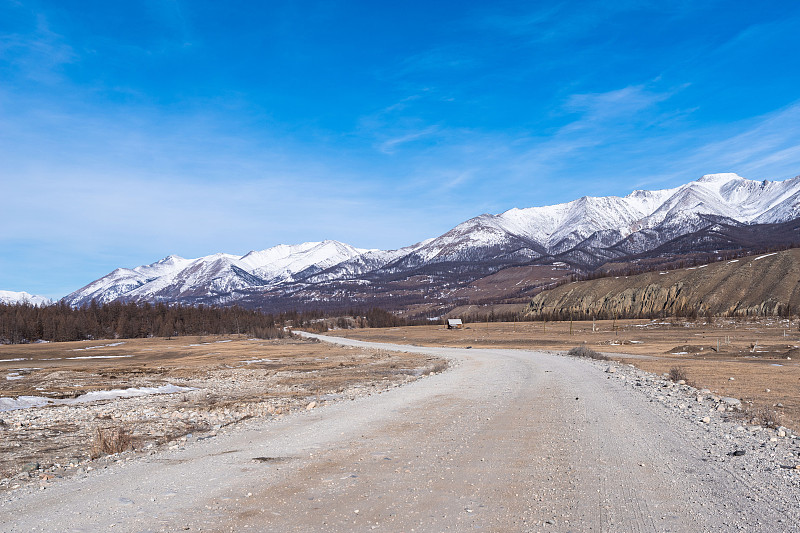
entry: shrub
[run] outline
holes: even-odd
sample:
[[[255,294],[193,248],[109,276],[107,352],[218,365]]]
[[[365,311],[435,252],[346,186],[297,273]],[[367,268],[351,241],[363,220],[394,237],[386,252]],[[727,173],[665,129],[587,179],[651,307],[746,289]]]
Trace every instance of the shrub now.
[[[672,367],[669,372],[669,379],[674,382],[677,382],[681,380],[688,383],[688,376],[684,368],[680,367]]]
[[[783,415],[772,409],[762,407],[760,408],[757,407],[746,410],[746,415],[750,417],[750,422],[752,423],[761,425],[767,427],[776,428],[783,425]]]
[[[132,448],[133,439],[130,430],[124,426],[97,428],[91,446],[91,458],[97,458],[103,455],[108,455],[122,452]]]
[[[593,359],[598,360],[609,360],[609,357],[606,356],[584,345],[575,347],[568,351],[568,355],[580,357],[584,357]]]

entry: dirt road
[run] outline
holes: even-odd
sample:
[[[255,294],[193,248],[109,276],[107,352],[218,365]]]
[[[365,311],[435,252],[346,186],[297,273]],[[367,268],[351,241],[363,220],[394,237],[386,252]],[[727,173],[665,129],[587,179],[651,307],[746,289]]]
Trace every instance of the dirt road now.
[[[0,531],[239,531],[247,528],[259,531],[800,531],[799,490],[779,479],[751,472],[735,461],[710,461],[703,446],[710,430],[672,413],[582,360],[527,351],[405,347],[409,350],[454,358],[454,368],[373,397],[338,403],[266,424],[254,423],[187,447],[120,464],[38,491],[24,492],[0,505]],[[348,339],[334,339],[342,344],[362,344]]]

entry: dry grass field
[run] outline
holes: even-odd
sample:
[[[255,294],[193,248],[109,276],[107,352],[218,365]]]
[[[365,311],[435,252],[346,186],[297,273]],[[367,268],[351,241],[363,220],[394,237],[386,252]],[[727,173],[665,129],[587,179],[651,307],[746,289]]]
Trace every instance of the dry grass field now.
[[[632,364],[644,370],[661,374],[669,373],[672,368],[682,368],[690,384],[743,400],[747,416],[769,416],[779,423],[800,432],[800,334],[798,321],[775,319],[717,319],[710,323],[680,319],[565,322],[472,323],[459,330],[448,330],[441,325],[397,328],[335,331],[328,334],[373,341],[437,346],[511,348],[566,351],[573,347],[585,344],[618,360]]]
[[[109,340],[0,346],[0,488],[8,488],[28,477],[57,477],[85,467],[91,457],[128,449],[146,450],[161,446],[181,446],[188,439],[204,438],[230,424],[252,417],[278,417],[292,410],[309,408],[329,401],[369,394],[444,368],[445,361],[421,355],[347,348],[301,339],[266,340],[229,336],[225,337],[192,337]],[[170,386],[181,387],[180,392],[113,399],[113,391],[158,391]],[[51,399],[51,405],[15,409],[27,397]]]

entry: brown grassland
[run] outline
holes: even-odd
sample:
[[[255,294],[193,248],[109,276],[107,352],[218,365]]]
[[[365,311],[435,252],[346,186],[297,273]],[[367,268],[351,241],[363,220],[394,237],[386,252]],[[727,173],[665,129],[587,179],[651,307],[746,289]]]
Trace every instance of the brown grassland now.
[[[709,323],[705,320],[664,319],[652,320],[584,321],[498,323],[492,322],[466,324],[464,329],[449,330],[440,325],[395,328],[334,331],[328,333],[362,340],[435,346],[505,348],[565,351],[584,344],[617,360],[657,374],[668,374],[672,368],[681,368],[692,385],[714,391],[720,395],[741,398],[747,416],[772,411],[781,424],[800,432],[800,325],[797,320],[763,318],[757,319],[731,319],[715,318]]]
[[[33,396],[60,399],[75,398],[88,392],[171,385],[194,388],[187,392],[4,411],[0,415],[0,489],[13,485],[26,465],[31,477],[65,475],[86,465],[89,458],[126,449],[142,450],[164,445],[181,445],[186,438],[212,434],[226,426],[252,417],[279,417],[292,410],[372,393],[446,367],[445,361],[423,355],[348,348],[301,339],[264,340],[235,336],[219,336],[104,340],[0,346],[0,399]]]

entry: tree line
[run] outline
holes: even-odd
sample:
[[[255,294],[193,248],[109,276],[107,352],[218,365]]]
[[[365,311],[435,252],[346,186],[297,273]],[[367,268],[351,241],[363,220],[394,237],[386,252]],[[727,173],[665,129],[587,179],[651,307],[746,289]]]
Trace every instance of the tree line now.
[[[337,327],[341,329],[375,327],[394,327],[416,323],[379,308],[371,308],[364,311],[352,309],[338,312],[310,311],[291,311],[273,314],[237,306],[226,307],[156,303],[111,302],[102,305],[92,300],[90,304],[75,308],[61,302],[50,305],[37,306],[26,303],[0,304],[0,344],[15,344],[39,341],[70,341],[115,338],[133,338],[241,334],[264,339],[283,338],[291,335],[286,328],[294,328],[320,332]]]
[[[190,335],[233,334],[239,333],[260,338],[280,338],[290,335],[283,329],[285,318],[235,306],[231,307],[193,306],[141,303],[127,303],[113,302],[101,305],[95,302],[78,308],[60,302],[52,305],[36,306],[25,303],[13,304],[0,304],[0,343],[24,343],[38,341],[69,341],[108,338],[168,337]]]

